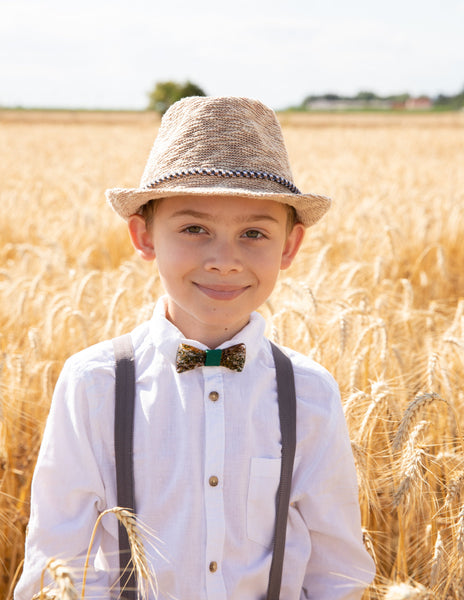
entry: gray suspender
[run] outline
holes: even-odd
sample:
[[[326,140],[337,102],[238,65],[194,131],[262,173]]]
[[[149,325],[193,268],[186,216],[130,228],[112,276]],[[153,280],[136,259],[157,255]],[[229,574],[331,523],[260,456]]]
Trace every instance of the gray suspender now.
[[[293,369],[290,359],[275,345],[271,343],[276,372],[281,438],[281,467],[280,482],[277,497],[273,555],[271,566],[267,596],[267,600],[278,600],[280,593],[286,534],[286,530],[296,443],[296,399]]]
[[[113,344],[115,356],[115,408],[114,439],[116,470],[117,496],[118,506],[130,509],[135,513],[133,458],[134,405],[135,391],[135,372],[133,346],[130,335],[128,334],[113,339]],[[118,519],[120,577],[121,599],[134,600],[137,596],[135,570],[131,560],[131,553],[127,531]]]
[[[286,530],[293,466],[296,444],[296,400],[294,379],[291,361],[278,347],[271,343],[276,371],[280,423],[282,443],[282,453],[280,483],[276,500],[276,518],[272,559],[266,600],[279,600],[285,546]],[[118,505],[135,511],[133,460],[133,436],[135,380],[134,357],[130,334],[113,339],[116,364],[114,441],[115,451]],[[135,600],[137,596],[135,573],[130,558],[130,550],[128,537],[125,528],[119,523],[119,542],[121,585],[121,598],[128,600]]]

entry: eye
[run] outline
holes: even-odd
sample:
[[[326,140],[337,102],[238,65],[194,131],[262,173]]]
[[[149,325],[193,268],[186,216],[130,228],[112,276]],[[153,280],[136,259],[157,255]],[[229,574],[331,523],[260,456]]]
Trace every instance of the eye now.
[[[183,233],[184,232],[191,234],[200,234],[205,232],[205,230],[203,227],[196,225],[192,225],[183,229]]]
[[[257,230],[249,229],[251,230],[247,230],[244,234],[244,238],[245,237],[249,239],[260,239],[266,237],[263,233]]]

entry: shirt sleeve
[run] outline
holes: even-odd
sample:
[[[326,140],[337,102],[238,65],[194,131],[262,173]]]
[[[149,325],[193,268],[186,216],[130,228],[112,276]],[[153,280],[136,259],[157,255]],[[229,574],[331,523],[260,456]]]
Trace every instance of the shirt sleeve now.
[[[360,600],[364,590],[372,580],[375,570],[374,564],[363,543],[356,471],[346,424],[336,383],[332,381],[313,387],[318,408],[313,415],[315,422],[309,429],[310,433],[303,442],[303,447],[308,449],[300,462],[301,468],[297,482],[297,507],[308,528],[311,541],[311,552],[305,574],[301,598],[315,600]]]
[[[92,434],[92,420],[88,390],[92,383],[92,375],[83,371],[82,366],[72,357],[65,365],[56,386],[32,482],[31,499],[31,511],[26,542],[26,551],[23,572],[15,591],[15,600],[30,600],[40,589],[41,574],[50,558],[60,559],[73,570],[79,592],[85,559],[93,528],[99,513],[105,510],[105,488],[96,455],[97,451]],[[92,591],[92,597],[104,598],[108,596],[109,583],[107,570],[98,567],[98,556],[92,555],[87,576],[87,589]],[[100,544],[100,534],[98,531],[93,548],[98,548]],[[51,578],[46,573],[45,582],[50,584]]]

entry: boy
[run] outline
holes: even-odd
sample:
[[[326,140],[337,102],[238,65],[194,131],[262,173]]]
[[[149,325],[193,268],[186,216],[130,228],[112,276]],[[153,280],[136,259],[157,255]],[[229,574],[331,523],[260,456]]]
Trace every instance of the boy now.
[[[192,98],[174,104],[164,117],[138,189],[109,189],[106,196],[114,209],[127,221],[135,251],[145,260],[156,260],[166,295],[158,301],[152,320],[132,331],[136,376],[134,451],[135,493],[138,519],[158,536],[157,553],[147,543],[146,551],[158,581],[159,598],[253,600],[265,597],[270,567],[281,453],[275,370],[269,341],[264,336],[264,319],[254,311],[270,296],[280,270],[290,266],[303,240],[305,228],[323,216],[331,203],[326,197],[303,194],[294,186],[281,131],[274,113],[257,101],[241,98]],[[356,476],[337,386],[324,369],[296,351],[286,350],[293,364],[297,398],[297,444],[288,518],[281,599],[356,600],[371,580],[374,566],[362,543]],[[62,557],[81,568],[97,514],[117,505],[113,443],[114,397],[114,356],[111,342],[104,342],[69,358],[58,381],[35,473],[24,572],[16,591],[16,600],[29,600],[37,591],[41,572],[49,557]],[[105,515],[94,544],[98,549],[87,577],[87,597],[105,597],[118,593],[118,534],[114,515]],[[246,358],[236,371],[222,366],[175,366],[180,343],[204,350],[245,344]]]

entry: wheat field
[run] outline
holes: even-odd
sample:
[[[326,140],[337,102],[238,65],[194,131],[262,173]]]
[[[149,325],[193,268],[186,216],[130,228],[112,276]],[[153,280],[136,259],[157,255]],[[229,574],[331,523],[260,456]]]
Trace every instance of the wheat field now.
[[[280,115],[297,187],[333,197],[333,208],[320,224],[308,231],[302,251],[290,271],[284,271],[272,296],[260,310],[268,322],[269,337],[308,354],[328,368],[339,382],[359,477],[360,495],[365,541],[377,564],[377,576],[364,600],[464,599],[464,241],[464,113],[440,114]],[[30,481],[54,385],[65,358],[83,347],[126,331],[149,317],[156,298],[162,293],[155,268],[134,257],[123,222],[104,204],[106,187],[133,186],[138,182],[160,120],[153,114],[0,111],[0,532],[0,598],[10,598],[21,566],[29,506]]]

